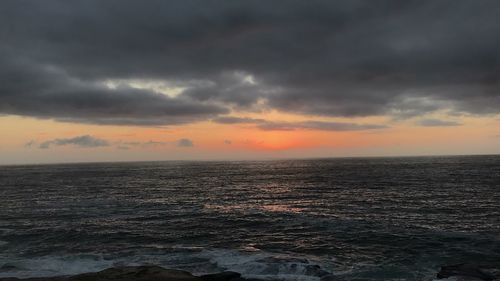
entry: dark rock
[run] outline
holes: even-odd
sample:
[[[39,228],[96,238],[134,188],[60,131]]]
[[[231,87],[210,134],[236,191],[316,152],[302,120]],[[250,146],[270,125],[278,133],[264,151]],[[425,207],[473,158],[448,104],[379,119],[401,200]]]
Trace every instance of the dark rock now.
[[[39,278],[17,279],[19,278],[0,278],[0,281],[21,281],[19,280],[28,281],[202,281],[202,279],[193,275],[189,272],[178,270],[167,269],[157,266],[140,266],[134,267],[130,266],[126,267],[110,268],[99,272],[91,273],[87,273],[71,276],[63,276]]]
[[[437,275],[438,279],[446,278],[454,276],[470,277],[477,278],[483,280],[489,281],[494,280],[500,277],[500,263],[492,264],[494,263],[461,263],[461,264],[442,266],[441,269]]]
[[[267,281],[263,279],[251,278],[247,278],[240,277],[236,278],[230,280],[232,281]]]
[[[214,274],[210,274],[201,276],[199,277],[204,281],[228,281],[242,277],[241,276],[241,274],[236,272],[228,271],[223,272]]]
[[[251,278],[246,278],[241,277],[233,279],[230,281],[267,281],[263,279]]]
[[[268,263],[294,263],[309,264],[309,262],[307,259],[301,258],[292,257],[280,256],[273,256],[269,257],[266,257],[258,260],[259,262]]]
[[[320,281],[335,281],[340,280],[337,277],[332,274],[326,274],[328,275],[321,276],[321,277]]]
[[[320,277],[326,276],[332,274],[329,272],[324,270],[318,265],[308,265],[305,270],[305,274],[308,275]]]

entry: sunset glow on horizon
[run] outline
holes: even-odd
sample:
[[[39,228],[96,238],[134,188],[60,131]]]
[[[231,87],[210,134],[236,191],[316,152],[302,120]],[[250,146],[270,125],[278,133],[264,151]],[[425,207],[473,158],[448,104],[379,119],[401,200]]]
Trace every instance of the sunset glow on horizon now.
[[[116,161],[209,160],[245,160],[298,158],[369,156],[454,155],[469,154],[491,154],[498,153],[500,137],[494,134],[496,128],[500,125],[500,121],[481,118],[463,118],[469,125],[438,127],[426,127],[415,125],[413,121],[395,122],[387,121],[391,125],[383,129],[355,131],[328,131],[313,129],[283,129],[271,130],[261,129],[252,124],[219,124],[212,122],[200,122],[187,125],[147,127],[79,124],[12,116],[0,117],[0,124],[6,137],[1,140],[2,164],[77,162],[105,161],[109,159]],[[87,136],[107,142],[102,146],[87,146],[76,143],[61,144],[44,147],[44,143],[59,139],[72,139],[81,136]],[[183,146],[178,143],[182,138],[192,141],[192,146]]]
[[[8,2],[2,10],[0,85],[0,164],[112,161],[185,160],[231,160],[366,156],[500,154],[499,43],[495,36],[500,30],[494,10],[464,2],[451,5],[435,2],[418,5],[402,4],[373,5],[368,2],[349,1],[334,3],[293,1],[279,8],[244,1],[233,3],[229,1],[213,6],[206,3],[158,2],[154,5],[114,1],[70,4],[56,1],[34,2],[25,7]]]

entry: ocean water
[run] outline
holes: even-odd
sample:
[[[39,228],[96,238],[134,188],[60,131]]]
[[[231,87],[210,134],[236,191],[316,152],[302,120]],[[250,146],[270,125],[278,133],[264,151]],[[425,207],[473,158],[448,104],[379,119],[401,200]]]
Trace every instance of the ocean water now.
[[[111,266],[149,264],[182,269],[200,274],[229,270],[237,271],[248,277],[278,280],[329,281],[334,280],[433,280],[441,265],[470,261],[500,261],[500,156],[467,156],[458,157],[368,158],[242,162],[172,162],[84,164],[9,166],[0,167],[0,277],[11,276],[23,277],[71,274],[100,270]]]

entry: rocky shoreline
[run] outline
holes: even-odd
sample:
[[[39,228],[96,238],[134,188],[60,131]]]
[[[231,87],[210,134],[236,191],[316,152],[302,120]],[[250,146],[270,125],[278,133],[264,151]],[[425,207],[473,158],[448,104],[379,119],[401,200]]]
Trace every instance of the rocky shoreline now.
[[[442,266],[436,277],[440,279],[457,276],[461,277],[465,277],[474,278],[478,280],[492,281],[500,279],[500,263],[463,263],[459,264]]]
[[[0,278],[0,281],[263,281],[265,280],[243,278],[240,273],[230,271],[226,271],[219,273],[196,276],[186,271],[172,269],[168,269],[158,266],[147,265],[149,266],[130,266],[109,268],[98,272],[86,273],[69,276],[41,277],[29,278],[18,278],[14,277]],[[473,280],[483,280],[490,281],[500,279],[500,264],[463,263],[452,265],[442,266],[436,277],[440,279],[452,277],[460,277],[473,278]],[[320,279],[326,281],[335,280],[331,274]]]
[[[128,266],[126,267],[118,267],[106,269],[98,272],[80,274],[69,276],[42,277],[28,278],[24,279],[12,277],[6,278],[0,278],[0,281],[75,281],[116,281],[120,280],[125,281],[245,281],[250,279],[241,278],[241,274],[234,272],[228,271],[215,274],[211,274],[199,276],[192,275],[190,272],[172,269],[166,269],[159,266]]]

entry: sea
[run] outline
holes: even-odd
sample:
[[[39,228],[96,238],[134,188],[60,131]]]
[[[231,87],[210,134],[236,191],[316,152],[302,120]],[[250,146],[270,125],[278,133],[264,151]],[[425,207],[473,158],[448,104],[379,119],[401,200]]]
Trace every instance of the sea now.
[[[311,281],[356,280],[434,280],[440,266],[465,262],[500,261],[500,156],[451,156],[446,157],[354,158],[264,161],[220,162],[159,162],[103,163],[9,166],[0,166],[0,277],[34,277],[64,275],[97,271],[111,267],[130,265],[159,265],[164,267],[186,270],[198,275],[229,270],[241,273],[243,277],[270,280]]]

